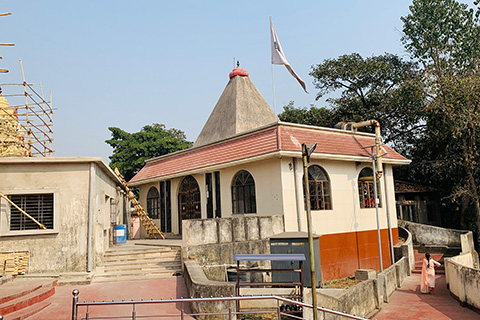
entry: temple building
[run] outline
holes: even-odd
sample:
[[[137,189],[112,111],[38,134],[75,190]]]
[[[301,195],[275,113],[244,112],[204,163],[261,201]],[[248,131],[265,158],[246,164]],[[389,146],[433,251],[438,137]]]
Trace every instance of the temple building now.
[[[281,122],[250,80],[248,72],[237,67],[230,74],[230,79],[205,125],[191,148],[148,160],[146,164],[130,182],[131,186],[139,187],[141,203],[145,204],[150,215],[166,233],[182,233],[182,221],[186,219],[208,219],[247,216],[283,215],[285,232],[306,231],[305,200],[303,186],[302,143],[317,143],[317,147],[311,156],[308,171],[313,224],[313,232],[321,237],[319,241],[323,281],[349,276],[360,268],[380,269],[371,151],[370,147],[376,143],[375,134]],[[394,245],[398,240],[393,173],[392,166],[407,164],[411,161],[384,145],[380,148],[384,154],[382,168],[376,168],[384,173],[377,184],[383,261],[384,268],[391,264],[387,215],[389,215]]]

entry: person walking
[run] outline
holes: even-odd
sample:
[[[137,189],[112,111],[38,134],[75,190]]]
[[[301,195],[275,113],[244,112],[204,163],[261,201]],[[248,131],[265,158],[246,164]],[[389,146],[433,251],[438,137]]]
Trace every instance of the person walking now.
[[[424,258],[423,261],[421,277],[420,291],[423,293],[427,293],[434,294],[435,282],[435,266],[440,266],[441,264],[433,259],[431,258],[429,253],[426,253]]]

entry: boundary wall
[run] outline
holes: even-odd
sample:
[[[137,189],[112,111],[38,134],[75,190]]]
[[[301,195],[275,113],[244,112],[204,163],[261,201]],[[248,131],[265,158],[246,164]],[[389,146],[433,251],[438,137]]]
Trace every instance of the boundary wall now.
[[[480,274],[478,253],[474,249],[472,232],[468,232],[468,233],[461,235],[462,253],[453,257],[444,259],[445,263],[446,283],[451,295],[460,302],[461,305],[465,307],[468,306],[478,313],[480,313]]]
[[[340,311],[357,316],[366,317],[381,308],[383,302],[389,302],[389,298],[396,289],[401,287],[403,280],[407,277],[409,269],[408,261],[406,257],[402,257],[401,259],[391,266],[378,274],[377,279],[366,280],[346,289],[317,289],[317,304],[321,307]],[[305,303],[312,304],[311,289],[305,289],[304,298]],[[313,315],[311,311],[307,310],[304,315],[305,319],[313,319]],[[326,315],[325,320],[332,319],[338,319],[333,315]]]
[[[415,269],[415,258],[413,244],[413,238],[411,233],[406,229],[402,227],[399,227],[399,236],[406,240],[399,246],[394,246],[394,251],[395,261],[397,261],[404,257],[408,260],[409,267],[407,271],[408,276],[412,275],[411,274],[411,270]]]
[[[269,253],[269,237],[274,234],[283,232],[283,216],[269,216],[267,217],[251,217],[208,219],[184,220],[182,230],[189,230],[183,236],[185,263],[185,280],[190,297],[228,296],[235,295],[235,283],[225,282],[225,266],[233,263],[233,253]],[[406,230],[401,230],[406,237],[404,244],[395,248],[396,256],[401,255],[396,263],[378,274],[377,278],[364,281],[347,289],[317,289],[318,306],[341,311],[359,316],[366,316],[379,309],[384,302],[388,302],[391,294],[400,287],[403,281],[410,273],[413,260],[413,243],[411,234]],[[225,303],[215,304],[209,303],[192,305],[192,311],[197,312],[214,312],[220,310],[224,311],[231,307],[233,311],[236,307],[229,302]],[[304,299],[305,303],[311,303],[311,290],[306,288],[304,292]],[[312,319],[313,314],[307,310],[304,315],[305,319]],[[214,263],[218,264],[217,269],[207,266]],[[325,319],[329,319],[335,315],[327,315]],[[274,294],[273,289],[269,289],[269,293]]]
[[[209,280],[206,276],[200,265],[195,260],[185,261],[185,273],[184,277],[189,297],[194,298],[218,296],[235,296],[235,283],[230,283],[226,282]],[[194,313],[207,313],[224,312],[230,308],[234,311],[236,309],[235,302],[225,301],[220,301],[218,302],[191,303],[191,308]],[[197,319],[228,319],[224,316],[214,316],[211,315],[207,316],[197,316]]]
[[[270,253],[270,236],[284,232],[284,217],[280,215],[274,216],[240,217],[228,218],[206,219],[197,219],[183,220],[182,230],[185,230],[182,236],[183,242],[183,249],[184,261],[188,260],[195,259],[203,269],[208,279],[222,281],[226,280],[226,269],[234,265],[234,254],[266,254]],[[264,265],[259,262],[253,262],[248,266],[259,267],[270,267],[269,262]]]
[[[460,230],[443,228],[424,224],[421,224],[403,220],[398,220],[398,224],[402,227],[409,230],[411,233],[413,238],[412,238],[414,245],[429,245],[446,246],[452,248],[461,247],[461,235],[469,232],[465,230]]]

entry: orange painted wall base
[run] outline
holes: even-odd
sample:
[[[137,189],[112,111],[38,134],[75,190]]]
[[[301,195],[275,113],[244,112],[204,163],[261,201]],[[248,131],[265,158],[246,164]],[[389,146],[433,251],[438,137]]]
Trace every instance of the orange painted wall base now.
[[[325,281],[352,276],[357,269],[369,269],[380,270],[380,265],[377,230],[364,231],[336,234],[324,235],[320,237],[320,253],[322,277],[322,281]],[[391,265],[388,229],[381,230],[382,256],[383,265],[384,269]],[[398,242],[398,228],[392,228],[393,245]]]

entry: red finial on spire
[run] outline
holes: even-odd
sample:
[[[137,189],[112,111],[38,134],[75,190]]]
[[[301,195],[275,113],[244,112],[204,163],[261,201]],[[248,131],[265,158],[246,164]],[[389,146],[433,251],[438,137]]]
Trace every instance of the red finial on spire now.
[[[237,61],[237,68],[236,68],[229,74],[229,78],[231,79],[236,76],[238,75],[243,76],[249,76],[249,73],[243,69],[239,67],[239,61]]]

